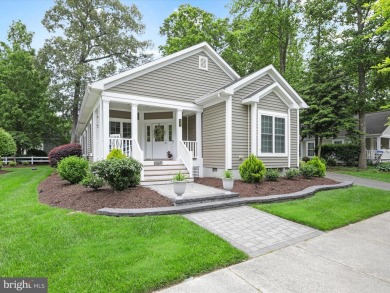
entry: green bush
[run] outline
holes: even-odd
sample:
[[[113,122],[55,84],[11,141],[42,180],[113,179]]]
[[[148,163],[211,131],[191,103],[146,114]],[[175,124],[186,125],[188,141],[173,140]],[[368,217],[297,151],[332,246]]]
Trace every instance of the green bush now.
[[[346,143],[348,144],[326,144],[322,145],[321,152],[323,158],[327,159],[331,157],[340,161],[344,164],[348,166],[355,166],[357,163],[359,158],[360,152],[360,145],[358,144]]]
[[[302,158],[302,161],[306,163],[306,162],[310,161],[310,157],[309,157],[306,156]]]
[[[18,164],[14,161],[10,161],[8,164],[9,166],[14,167]]]
[[[30,164],[31,163],[27,161],[23,161],[22,164],[22,165],[26,166]]]
[[[108,160],[104,160],[94,163],[91,167],[91,171],[101,178],[102,178],[115,190],[124,190],[130,186],[132,187],[138,185],[140,182],[141,172],[142,168],[142,164],[136,160],[132,158],[128,158],[120,159],[115,158]]]
[[[107,159],[114,159],[112,158],[123,159],[128,157],[124,154],[123,153],[121,149],[113,148],[115,149],[112,149],[110,153],[107,155]]]
[[[305,164],[313,166],[316,168],[315,177],[324,177],[326,173],[326,166],[322,161],[321,159],[315,156],[310,160],[310,161]]]
[[[279,179],[280,175],[278,170],[276,169],[267,169],[266,172],[265,177],[267,181],[277,181]]]
[[[5,129],[0,128],[0,157],[14,155],[16,152],[16,145],[14,140],[10,134],[4,130]]]
[[[83,158],[78,157],[74,156],[70,156],[63,159],[58,163],[57,170],[60,177],[65,180],[72,184],[75,184],[81,182],[86,176],[88,171],[88,167],[89,165],[88,161]]]
[[[384,162],[386,163],[381,163],[376,167],[377,169],[378,170],[382,172],[390,172],[390,162]]]
[[[0,161],[0,170],[1,170],[3,166],[3,163],[4,162]]]
[[[104,184],[104,180],[93,173],[92,172],[88,172],[86,176],[80,183],[82,185],[86,187],[93,188],[91,189],[97,190],[103,186]]]
[[[266,172],[266,169],[264,163],[253,154],[251,154],[239,167],[239,171],[240,175],[243,180],[244,181],[249,183],[260,182],[263,178]]]
[[[303,177],[307,178],[311,178],[316,176],[317,172],[317,168],[315,166],[307,164],[303,164],[300,168],[300,172]]]
[[[292,168],[287,170],[286,169],[285,175],[287,179],[291,180],[295,178],[300,175],[299,169]]]

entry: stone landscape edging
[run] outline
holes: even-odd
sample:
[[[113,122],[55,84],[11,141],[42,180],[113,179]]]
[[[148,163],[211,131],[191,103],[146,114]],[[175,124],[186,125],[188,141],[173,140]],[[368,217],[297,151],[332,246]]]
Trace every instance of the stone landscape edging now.
[[[338,184],[330,185],[323,185],[311,186],[301,191],[287,194],[272,195],[268,196],[235,198],[228,200],[218,201],[176,206],[152,208],[133,209],[111,208],[104,208],[97,210],[97,214],[111,216],[127,216],[131,217],[142,216],[163,215],[182,214],[201,211],[231,207],[255,203],[266,203],[284,201],[309,197],[319,191],[337,189],[351,187],[354,182],[352,181],[346,181]]]

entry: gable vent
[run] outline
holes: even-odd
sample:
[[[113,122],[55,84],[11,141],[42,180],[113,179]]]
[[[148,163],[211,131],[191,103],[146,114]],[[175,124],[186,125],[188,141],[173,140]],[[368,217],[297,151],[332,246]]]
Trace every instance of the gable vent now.
[[[208,70],[208,58],[203,56],[199,56],[199,69]]]

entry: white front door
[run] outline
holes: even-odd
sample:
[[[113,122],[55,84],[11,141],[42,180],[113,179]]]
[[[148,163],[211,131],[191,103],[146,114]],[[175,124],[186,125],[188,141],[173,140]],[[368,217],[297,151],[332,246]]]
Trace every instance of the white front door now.
[[[147,147],[146,154],[146,158],[154,160],[164,160],[168,159],[167,154],[168,150],[173,153],[173,123],[153,123],[146,126],[146,149]]]

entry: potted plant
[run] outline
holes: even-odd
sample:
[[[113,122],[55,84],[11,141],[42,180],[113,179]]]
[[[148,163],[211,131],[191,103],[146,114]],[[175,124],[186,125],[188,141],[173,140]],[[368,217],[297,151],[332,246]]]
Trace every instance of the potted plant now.
[[[186,176],[179,171],[173,178],[172,182],[173,182],[174,191],[176,194],[176,195],[180,196],[185,192],[186,186]]]
[[[168,150],[167,155],[168,159],[172,159],[173,158],[173,154],[169,151]]]
[[[231,170],[225,170],[223,174],[223,179],[222,177],[223,184],[223,188],[228,191],[231,191],[233,188],[234,182],[233,175]]]

